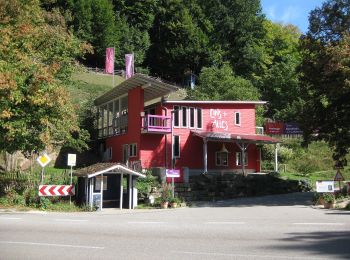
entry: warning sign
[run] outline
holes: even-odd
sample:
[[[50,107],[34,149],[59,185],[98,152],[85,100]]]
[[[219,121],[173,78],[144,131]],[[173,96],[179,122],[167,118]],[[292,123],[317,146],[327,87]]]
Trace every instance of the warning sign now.
[[[344,178],[338,169],[334,178],[334,181],[344,181]]]
[[[41,167],[45,167],[46,165],[50,163],[51,159],[46,153],[44,153],[37,158],[37,162],[39,163]]]

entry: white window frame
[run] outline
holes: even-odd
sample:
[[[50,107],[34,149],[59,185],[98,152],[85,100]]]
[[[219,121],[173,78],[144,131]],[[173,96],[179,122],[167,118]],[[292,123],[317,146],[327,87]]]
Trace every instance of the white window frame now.
[[[173,111],[174,111],[173,115],[174,117],[172,121],[173,121],[173,127],[175,128],[179,128],[181,124],[180,125],[181,121],[181,117],[180,114],[182,113],[179,113],[183,111],[181,111],[181,107],[179,106],[173,106]],[[178,125],[175,125],[175,114],[178,113]],[[178,109],[175,109],[176,108]]]
[[[131,143],[133,144],[129,144],[128,147],[128,156],[129,158],[136,157],[137,157],[137,144],[135,143]]]
[[[241,126],[241,113],[239,112],[234,112],[234,124],[237,126]],[[237,114],[238,116],[239,121],[237,124]]]
[[[181,154],[181,137],[178,135],[173,135],[172,146],[172,154],[173,158],[180,158]],[[178,155],[175,155],[175,148],[174,150],[175,142],[175,138],[178,137]]]
[[[196,128],[196,117],[197,109],[194,107],[189,107],[188,110],[188,125],[190,129],[192,129]],[[193,126],[191,126],[191,110],[193,110]]]
[[[195,115],[196,120],[195,127],[195,128],[199,129],[203,129],[203,109],[201,108],[196,108]],[[198,109],[200,110],[201,120],[201,127],[198,127]]]
[[[188,120],[189,116],[188,115],[188,107],[186,106],[181,106],[181,121],[180,119],[181,123],[181,127],[184,128],[188,128],[189,123]],[[183,116],[184,108],[186,112],[185,115],[186,113],[186,118],[185,125],[183,120],[184,119]]]
[[[236,166],[242,166],[241,161],[242,163],[242,152],[236,152]],[[248,166],[248,152],[245,152],[245,165],[243,166]]]
[[[226,152],[222,152],[219,151],[215,152],[215,165],[218,166],[228,166],[228,158],[229,160],[228,153]],[[218,163],[218,156],[222,154],[226,154],[226,164],[224,164],[223,165],[222,160],[220,156],[220,163]]]

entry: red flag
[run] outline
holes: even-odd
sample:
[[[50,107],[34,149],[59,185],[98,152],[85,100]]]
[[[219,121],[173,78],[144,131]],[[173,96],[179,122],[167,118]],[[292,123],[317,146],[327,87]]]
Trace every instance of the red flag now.
[[[106,56],[105,69],[105,73],[112,74],[114,74],[114,60],[115,54],[114,47],[111,47],[106,49]]]

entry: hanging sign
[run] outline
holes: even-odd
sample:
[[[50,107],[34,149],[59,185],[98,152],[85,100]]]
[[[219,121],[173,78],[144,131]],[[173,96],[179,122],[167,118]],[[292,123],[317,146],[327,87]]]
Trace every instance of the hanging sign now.
[[[43,168],[50,163],[52,159],[51,159],[45,152],[41,154],[37,159],[37,161],[42,168],[43,166]]]
[[[166,177],[171,177],[176,178],[180,177],[180,170],[172,169],[166,169]]]

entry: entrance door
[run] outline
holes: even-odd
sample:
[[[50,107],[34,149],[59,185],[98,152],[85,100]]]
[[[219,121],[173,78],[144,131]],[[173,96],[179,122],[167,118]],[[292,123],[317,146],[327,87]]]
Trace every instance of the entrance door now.
[[[129,165],[128,166],[129,158],[129,145],[125,144],[127,145],[123,145],[123,163],[127,165],[128,167]]]

